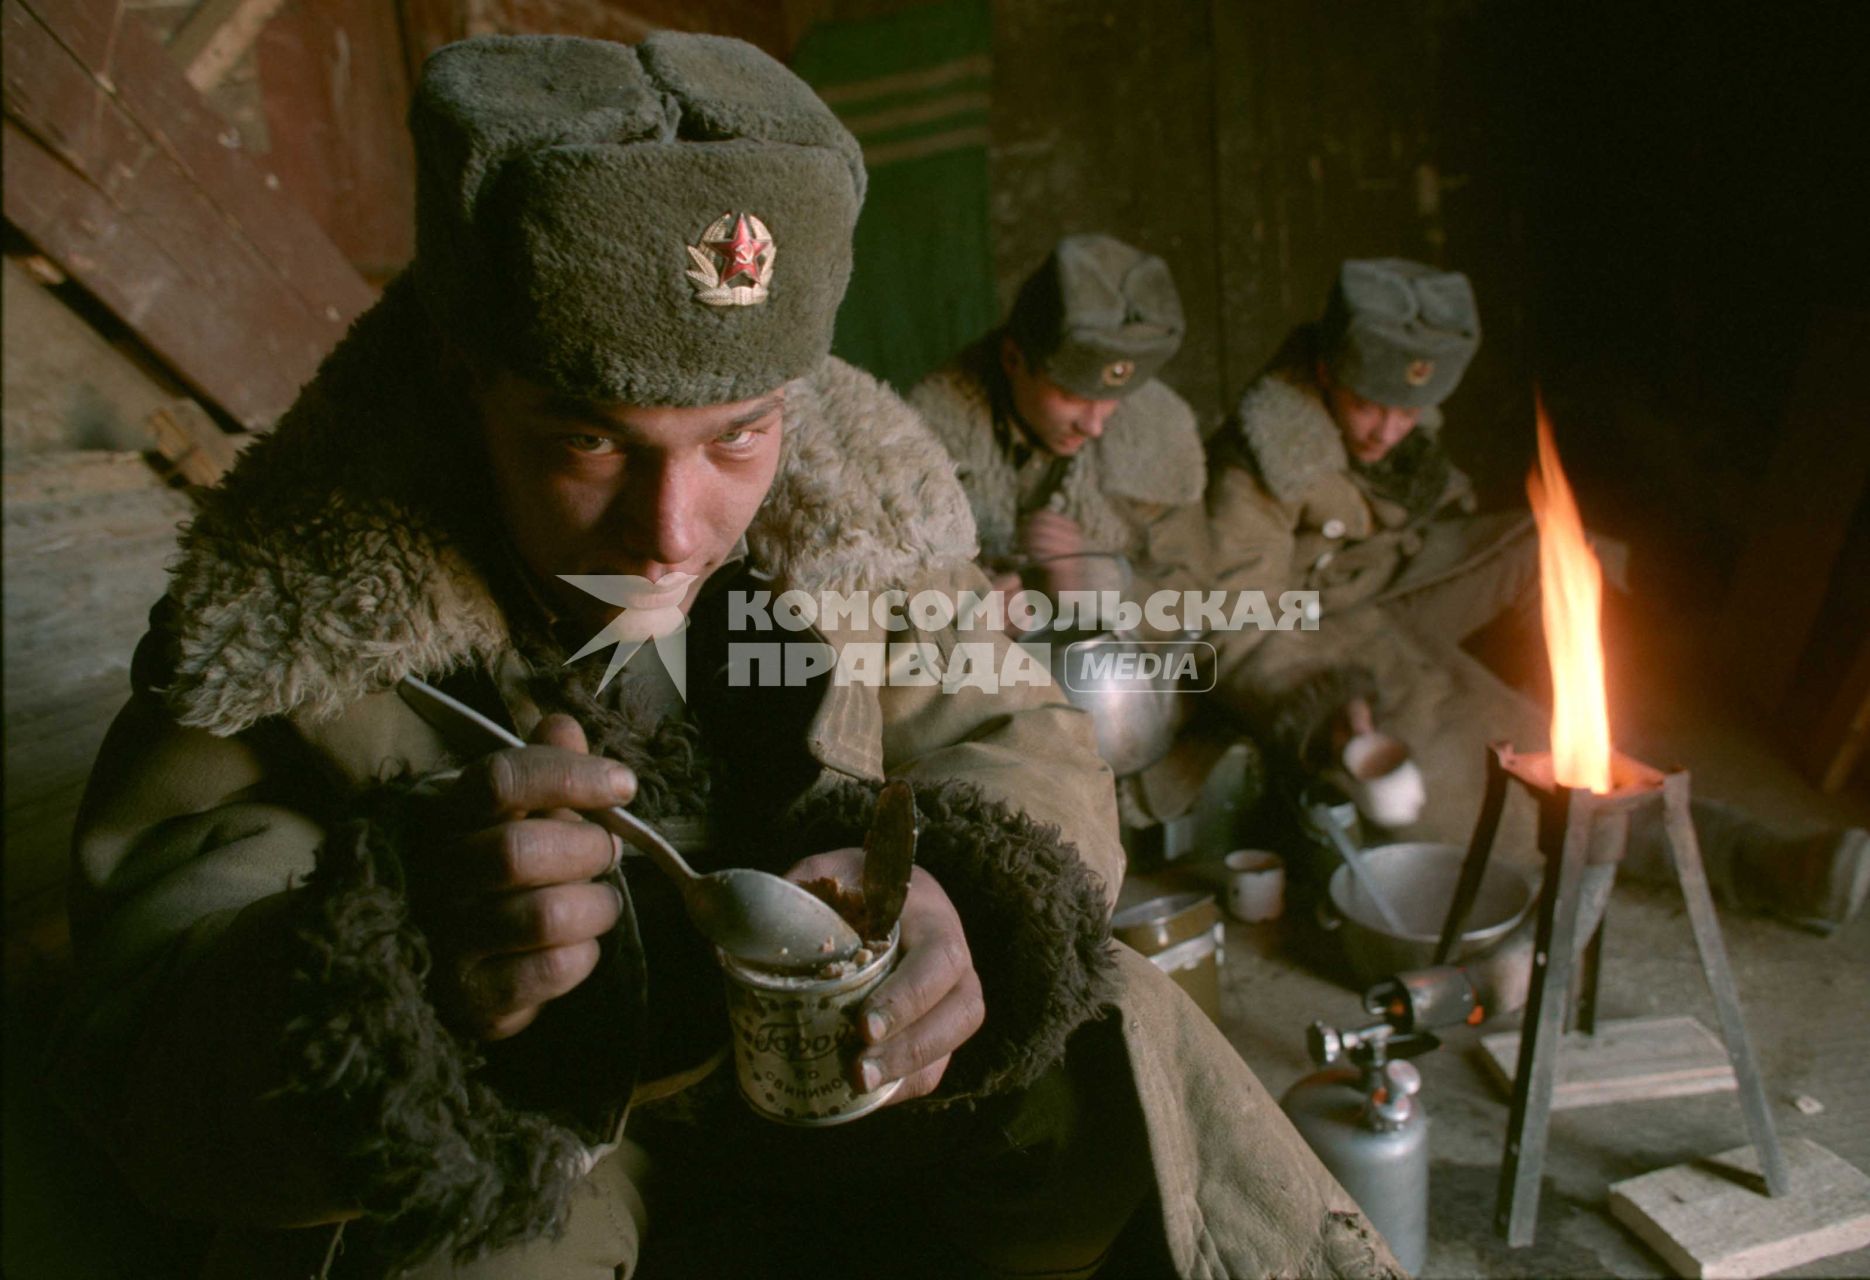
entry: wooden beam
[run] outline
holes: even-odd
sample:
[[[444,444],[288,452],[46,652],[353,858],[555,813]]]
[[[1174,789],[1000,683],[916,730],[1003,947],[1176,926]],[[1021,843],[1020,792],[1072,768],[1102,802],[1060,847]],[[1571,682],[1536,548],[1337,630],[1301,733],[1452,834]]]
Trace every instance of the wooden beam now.
[[[310,217],[280,193],[228,138],[232,132],[183,78],[142,23],[123,18],[117,6],[84,0],[0,0],[0,54],[5,70],[5,213],[36,246],[112,310],[187,383],[249,430],[267,427],[290,403],[324,355],[375,295]]]
[[[231,437],[194,401],[183,399],[150,415],[149,422],[157,450],[189,484],[208,487],[218,484],[237,458],[242,441],[252,437]]]
[[[310,213],[357,270],[370,280],[385,281],[413,258],[415,159],[406,123],[410,89],[396,14],[380,0],[321,0],[317,5],[292,5],[265,29],[255,48],[270,146],[268,160],[284,191]]]
[[[203,0],[169,39],[168,51],[194,89],[205,94],[218,85],[280,8],[285,0]]]

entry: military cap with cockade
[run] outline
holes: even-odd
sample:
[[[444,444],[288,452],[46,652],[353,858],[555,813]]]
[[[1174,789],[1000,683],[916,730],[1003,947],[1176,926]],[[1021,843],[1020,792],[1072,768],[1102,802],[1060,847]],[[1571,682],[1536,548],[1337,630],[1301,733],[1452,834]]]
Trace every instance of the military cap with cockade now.
[[[1473,288],[1466,276],[1402,259],[1368,259],[1344,261],[1326,308],[1322,329],[1324,356],[1332,378],[1366,400],[1405,409],[1435,406],[1453,392],[1480,342],[1480,327]]]
[[[1036,272],[1022,285],[1007,323],[1007,332],[1044,376],[1073,394],[1092,399],[1119,399],[1146,382],[1178,349],[1185,329],[1180,298],[1165,261],[1104,235],[1074,235],[1063,238]]]
[[[416,280],[436,321],[466,350],[561,391],[591,399],[650,405],[725,403],[759,396],[823,361],[851,268],[851,237],[866,185],[861,153],[850,133],[800,79],[751,44],[719,37],[660,32],[635,46],[567,36],[485,36],[445,46],[428,60],[410,112],[418,160]]]

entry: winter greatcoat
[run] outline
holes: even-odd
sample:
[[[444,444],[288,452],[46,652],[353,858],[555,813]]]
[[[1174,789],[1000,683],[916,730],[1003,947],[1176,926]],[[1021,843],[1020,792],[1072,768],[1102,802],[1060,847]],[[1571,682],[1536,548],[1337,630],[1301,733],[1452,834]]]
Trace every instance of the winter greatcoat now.
[[[1528,515],[1474,516],[1471,485],[1440,451],[1438,410],[1428,410],[1415,430],[1376,468],[1353,467],[1314,376],[1316,335],[1309,325],[1290,334],[1277,359],[1248,387],[1231,419],[1209,440],[1208,514],[1216,584],[1228,590],[1317,591],[1316,629],[1234,632],[1220,638],[1219,695],[1265,735],[1277,758],[1310,773],[1329,764],[1324,730],[1351,696],[1371,698],[1381,725],[1409,743],[1429,783],[1429,803],[1421,820],[1399,836],[1465,843],[1478,809],[1486,742],[1507,739],[1529,751],[1545,746],[1546,717],[1457,646],[1498,614],[1527,600],[1537,577],[1536,542]],[[1529,817],[1516,803],[1508,818],[1508,840],[1517,842]]]
[[[1049,506],[1080,525],[1086,549],[1121,554],[1132,571],[1126,598],[1141,603],[1153,592],[1207,589],[1207,527],[1200,500],[1207,477],[1201,440],[1192,408],[1168,386],[1151,378],[1126,395],[1106,421],[1103,434],[1075,455]],[[967,348],[911,391],[910,401],[947,448],[979,529],[983,562],[990,567],[1018,559],[1021,497],[1052,464],[1052,456],[1036,448],[1021,460],[1014,455],[1022,449],[999,356],[1002,336],[997,331]],[[1231,727],[1198,719],[1183,730],[1169,757],[1123,784],[1120,793],[1126,820],[1137,827],[1180,816],[1194,799],[1208,771],[1235,736]],[[1175,638],[1144,624],[1135,631],[1150,639]]]
[[[426,946],[403,900],[399,868],[422,778],[456,761],[390,688],[405,673],[443,682],[526,734],[540,716],[516,598],[478,451],[419,304],[399,281],[330,358],[276,431],[251,449],[187,533],[169,595],[137,656],[134,695],[104,746],[75,835],[73,913],[82,979],[60,1042],[57,1077],[69,1102],[120,1152],[141,1036],[242,910],[280,900],[300,962],[263,1008],[278,1003],[286,1094],[314,1120],[379,1242],[391,1251],[498,1250],[548,1230],[579,1202],[597,1200],[618,1234],[603,1267],[629,1274],[640,1202],[615,1158],[582,1175],[613,1137],[623,1098],[604,1094],[655,1050],[610,1031],[608,968],[554,1005],[566,1048],[550,1067],[596,1062],[556,1099],[513,1085],[496,1058],[454,1036],[425,998]],[[918,859],[956,902],[981,979],[988,1021],[953,1058],[939,1098],[904,1105],[847,1127],[907,1125],[1018,1095],[1055,1066],[1074,1032],[1115,1033],[1145,1127],[1165,1248],[1177,1275],[1395,1275],[1394,1260],[1217,1031],[1156,968],[1107,941],[1107,914],[1122,868],[1109,775],[1094,755],[1088,721],[1049,688],[962,689],[817,684],[805,690],[744,690],[710,705],[708,670],[691,667],[691,702],[736,791],[711,859],[782,868],[805,853],[859,842],[873,786],[887,776],[914,780],[925,823]],[[788,387],[780,473],[747,535],[744,568],[777,589],[981,589],[972,522],[945,457],[901,400],[835,358]],[[272,1233],[234,1265],[247,1275],[322,1256],[331,1227]],[[538,1247],[488,1259],[495,1275],[570,1275]],[[808,632],[836,648],[864,632]],[[970,636],[926,636],[944,650]]]
[[[1193,410],[1171,388],[1151,378],[1124,397],[1106,421],[1104,433],[1074,456],[1049,507],[1079,524],[1087,550],[1118,553],[1129,561],[1133,576],[1127,597],[1140,600],[1156,589],[1190,586],[1206,554],[1198,504],[1207,476]],[[999,361],[1001,335],[997,332],[963,350],[950,364],[928,376],[912,390],[908,399],[947,449],[978,528],[983,560],[990,565],[1019,559],[1020,494],[1050,465],[1051,455],[1035,448],[1020,462],[1013,456],[1019,442]]]

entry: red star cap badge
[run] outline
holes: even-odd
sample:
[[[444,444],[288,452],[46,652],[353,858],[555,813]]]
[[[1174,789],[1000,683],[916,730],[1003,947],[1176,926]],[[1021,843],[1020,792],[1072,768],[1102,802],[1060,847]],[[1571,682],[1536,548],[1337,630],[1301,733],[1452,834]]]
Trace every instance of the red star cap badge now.
[[[758,259],[772,244],[771,240],[755,236],[749,228],[746,214],[735,216],[731,238],[705,241],[707,246],[723,255],[726,260],[720,275],[720,282],[724,287],[737,277],[745,276],[757,281],[759,273]]]

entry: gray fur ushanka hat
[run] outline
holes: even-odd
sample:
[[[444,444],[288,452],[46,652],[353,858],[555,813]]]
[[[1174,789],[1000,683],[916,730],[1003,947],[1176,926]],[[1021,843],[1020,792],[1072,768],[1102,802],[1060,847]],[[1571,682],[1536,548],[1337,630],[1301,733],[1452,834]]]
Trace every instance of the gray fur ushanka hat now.
[[[1179,295],[1166,262],[1106,235],[1074,235],[1063,238],[1041,266],[1023,283],[1007,323],[1007,332],[1046,377],[1073,394],[1096,400],[1122,398],[1149,380],[1178,350],[1185,328]]]
[[[1344,261],[1326,307],[1322,328],[1324,356],[1332,378],[1366,400],[1404,409],[1436,406],[1454,391],[1480,342],[1480,327],[1474,293],[1467,276],[1402,259],[1366,259]]]
[[[418,158],[416,283],[436,322],[472,354],[564,392],[593,400],[676,406],[731,402],[758,396],[816,367],[829,351],[834,317],[850,275],[852,233],[866,185],[856,141],[806,85],[777,62],[744,41],[660,32],[635,46],[568,36],[483,36],[442,47],[428,60],[409,115]]]

